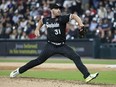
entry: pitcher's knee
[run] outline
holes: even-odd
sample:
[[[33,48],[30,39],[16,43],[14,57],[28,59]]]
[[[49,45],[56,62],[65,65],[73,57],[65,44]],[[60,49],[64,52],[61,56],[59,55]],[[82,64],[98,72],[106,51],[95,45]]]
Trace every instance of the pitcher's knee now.
[[[44,59],[41,58],[37,58],[36,60],[38,65],[43,63],[47,60],[43,58]]]
[[[80,60],[80,56],[78,55],[73,55],[73,57],[71,58],[73,61],[77,61]]]

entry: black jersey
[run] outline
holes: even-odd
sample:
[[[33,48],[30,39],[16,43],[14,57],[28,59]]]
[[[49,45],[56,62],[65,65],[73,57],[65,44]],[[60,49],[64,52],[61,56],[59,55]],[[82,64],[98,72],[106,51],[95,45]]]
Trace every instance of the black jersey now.
[[[65,35],[66,29],[66,23],[69,22],[70,15],[65,15],[61,16],[54,18],[49,17],[45,18],[43,18],[43,25],[44,23],[47,28],[47,39],[48,41],[57,42],[65,42],[66,38],[66,33]]]

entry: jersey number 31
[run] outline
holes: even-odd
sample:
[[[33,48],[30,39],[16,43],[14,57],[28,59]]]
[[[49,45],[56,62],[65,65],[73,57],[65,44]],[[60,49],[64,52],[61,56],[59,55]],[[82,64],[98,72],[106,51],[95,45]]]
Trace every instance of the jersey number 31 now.
[[[61,33],[60,29],[55,29],[54,32],[55,30],[55,35],[61,34]]]

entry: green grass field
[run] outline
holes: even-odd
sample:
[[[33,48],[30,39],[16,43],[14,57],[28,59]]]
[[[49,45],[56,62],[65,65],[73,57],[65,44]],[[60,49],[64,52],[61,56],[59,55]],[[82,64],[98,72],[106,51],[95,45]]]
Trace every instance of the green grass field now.
[[[83,77],[82,79],[82,75],[79,71],[75,70],[30,70],[26,72],[21,75],[18,76],[25,77],[29,77],[40,78],[51,79],[66,80],[75,80],[84,81]],[[99,77],[92,81],[92,83],[108,84],[116,84],[116,68],[115,70],[110,70],[112,71],[107,70],[103,71],[102,70],[98,72],[100,73]],[[83,64],[116,64],[116,60],[110,60],[94,59],[83,59],[81,60],[85,63]],[[47,63],[71,63],[73,62],[67,59],[50,59],[45,62]],[[24,60],[22,59],[18,60],[10,59],[12,60],[8,59],[0,59],[0,62],[26,62],[30,61],[28,59]],[[10,70],[1,70],[0,72],[0,76],[4,76],[8,77],[10,72],[12,71]],[[92,70],[89,72],[93,73],[97,71],[96,70]]]
[[[77,71],[71,71],[67,70],[63,71],[57,70],[47,71],[49,70],[39,71],[34,71],[30,70],[26,72],[21,75],[18,76],[25,77],[29,77],[42,78],[51,79],[66,80],[77,80],[84,81],[84,79],[82,77],[81,73]],[[102,71],[98,72],[100,73],[99,77],[92,81],[92,82],[96,83],[107,84],[116,84],[116,72],[114,71]],[[9,73],[12,71],[8,70],[3,70],[1,71],[0,72],[0,76],[9,76]]]
[[[83,63],[86,64],[116,64],[116,60],[112,59],[82,59]],[[71,60],[67,59],[49,59],[45,62],[48,63],[73,63]],[[28,62],[31,60],[29,59],[7,59],[9,58],[5,59],[1,58],[3,59],[0,59],[0,62]]]

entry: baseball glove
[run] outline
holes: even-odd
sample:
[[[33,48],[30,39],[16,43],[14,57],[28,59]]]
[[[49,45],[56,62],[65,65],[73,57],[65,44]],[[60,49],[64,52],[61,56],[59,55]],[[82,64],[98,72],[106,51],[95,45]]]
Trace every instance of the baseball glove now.
[[[79,29],[79,38],[84,38],[86,36],[86,32],[87,32],[85,28],[84,27],[81,29]]]

